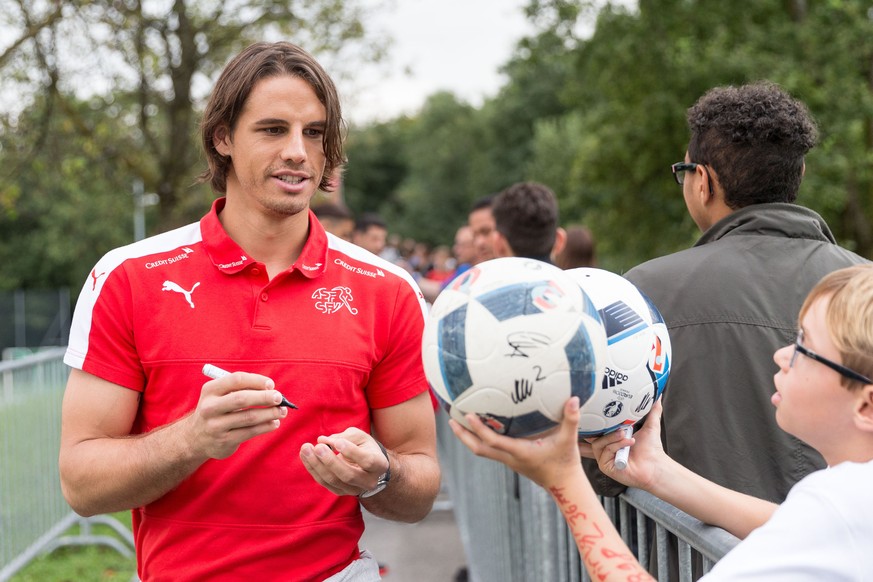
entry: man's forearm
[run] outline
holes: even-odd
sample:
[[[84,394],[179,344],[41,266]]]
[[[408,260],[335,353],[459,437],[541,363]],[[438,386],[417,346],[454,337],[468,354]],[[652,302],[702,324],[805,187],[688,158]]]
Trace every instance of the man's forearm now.
[[[145,505],[163,496],[196,470],[207,459],[194,457],[184,444],[184,440],[179,436],[179,422],[143,435],[119,438],[101,438],[86,440],[68,448],[61,456],[59,461],[62,490],[70,506],[78,513],[85,516],[124,510]]]

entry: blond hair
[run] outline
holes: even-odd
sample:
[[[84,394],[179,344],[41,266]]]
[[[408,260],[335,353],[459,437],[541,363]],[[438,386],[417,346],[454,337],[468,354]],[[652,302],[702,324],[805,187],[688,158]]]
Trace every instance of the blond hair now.
[[[801,308],[799,316],[801,321],[814,301],[823,298],[831,298],[826,313],[826,323],[831,339],[840,354],[843,365],[869,378],[873,377],[873,264],[868,263],[842,269],[832,272],[819,281],[806,298]],[[841,384],[850,389],[856,389],[862,386],[861,382],[844,377]]]

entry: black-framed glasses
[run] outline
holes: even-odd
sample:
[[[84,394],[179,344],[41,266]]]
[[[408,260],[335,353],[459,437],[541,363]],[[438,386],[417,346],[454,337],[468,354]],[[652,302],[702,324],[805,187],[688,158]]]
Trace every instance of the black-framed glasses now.
[[[834,362],[813,352],[802,345],[803,335],[803,329],[798,330],[796,339],[794,343],[794,352],[789,363],[789,367],[793,367],[798,353],[802,354],[822,364],[823,364],[847,378],[861,382],[864,384],[873,384],[869,378],[842,365]]]
[[[685,176],[685,172],[695,170],[699,164],[688,162],[679,162],[671,165],[671,168],[675,181],[680,185],[684,184]]]
[[[675,180],[679,185],[683,185],[685,180],[685,172],[694,171],[699,166],[703,167],[708,179],[709,191],[712,196],[713,192],[713,185],[711,176],[706,165],[701,163],[687,162],[678,162],[671,165],[671,170]]]

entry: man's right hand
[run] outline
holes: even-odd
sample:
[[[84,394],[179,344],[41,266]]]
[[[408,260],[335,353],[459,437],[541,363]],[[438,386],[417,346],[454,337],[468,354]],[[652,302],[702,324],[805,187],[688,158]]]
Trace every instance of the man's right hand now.
[[[278,406],[282,399],[281,393],[275,390],[275,384],[272,379],[262,375],[244,372],[235,372],[227,376],[204,383],[197,406],[184,420],[187,438],[195,455],[217,459],[227,458],[237,450],[240,444],[252,438],[278,429],[281,419],[287,416],[288,408]]]
[[[141,434],[131,435],[140,405],[140,393],[123,387],[74,368],[70,375],[64,397],[59,464],[62,490],[68,502],[78,514],[85,516],[124,510],[145,505],[163,496],[195,471],[209,458],[225,458],[234,453],[242,442],[277,429],[288,409],[276,405],[282,396],[275,391],[273,381],[262,375],[239,372],[202,384],[199,401],[193,411],[176,421]]]

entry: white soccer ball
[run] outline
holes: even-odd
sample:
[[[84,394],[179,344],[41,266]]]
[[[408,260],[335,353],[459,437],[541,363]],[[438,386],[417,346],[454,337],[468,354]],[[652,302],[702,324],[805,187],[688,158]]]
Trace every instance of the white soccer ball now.
[[[668,380],[672,357],[669,333],[662,317],[655,305],[627,279],[605,270],[593,268],[579,268],[566,271],[590,297],[599,313],[607,337],[606,365],[594,396],[582,404],[579,426],[579,437],[602,435],[625,425],[633,425],[647,414],[656,400],[660,397]]]
[[[558,268],[537,260],[513,257],[487,261],[473,267],[454,280],[436,299],[429,313],[423,333],[422,352],[425,373],[433,391],[452,418],[467,426],[464,414],[475,413],[496,432],[517,437],[534,435],[550,429],[560,422],[565,402],[575,394],[583,404],[592,395],[603,374],[606,338],[596,310],[579,285]]]

